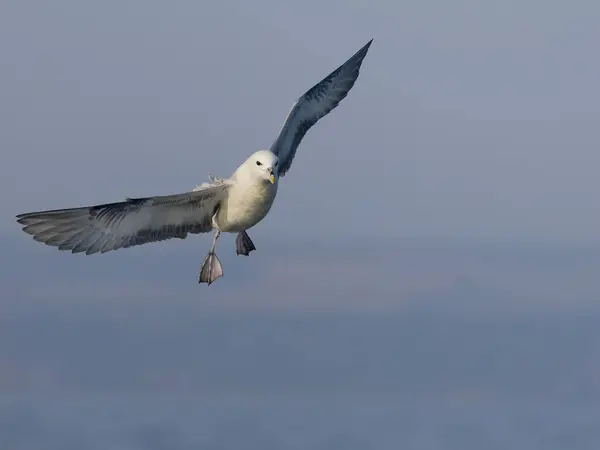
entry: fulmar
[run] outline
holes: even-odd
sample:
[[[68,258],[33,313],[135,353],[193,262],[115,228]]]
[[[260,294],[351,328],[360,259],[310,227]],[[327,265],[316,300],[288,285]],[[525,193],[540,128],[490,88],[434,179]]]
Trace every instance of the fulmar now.
[[[229,178],[218,178],[209,174],[210,182],[203,183],[191,191],[180,194],[139,198],[127,198],[121,202],[82,207],[24,213],[16,216],[18,222],[35,240],[62,250],[89,255],[175,238],[184,239],[190,234],[207,233],[215,229],[211,248],[201,266],[198,282],[209,285],[223,275],[222,265],[215,253],[216,242],[222,232],[236,233],[236,254],[248,256],[256,247],[246,232],[261,221],[270,211],[277,193],[279,179],[288,173],[300,142],[307,132],[318,120],[328,114],[346,97],[358,78],[361,65],[373,40],[372,39],[349,59],[296,100],[270,150],[258,150],[243,162]]]

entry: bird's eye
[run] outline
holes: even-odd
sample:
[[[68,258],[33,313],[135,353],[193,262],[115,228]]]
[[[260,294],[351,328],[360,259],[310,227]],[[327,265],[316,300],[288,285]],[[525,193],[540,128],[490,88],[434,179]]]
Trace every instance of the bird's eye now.
[[[278,163],[278,162],[279,161],[275,162],[274,166],[277,167]]]
[[[263,164],[261,162],[257,160],[256,163],[257,166],[261,166]]]

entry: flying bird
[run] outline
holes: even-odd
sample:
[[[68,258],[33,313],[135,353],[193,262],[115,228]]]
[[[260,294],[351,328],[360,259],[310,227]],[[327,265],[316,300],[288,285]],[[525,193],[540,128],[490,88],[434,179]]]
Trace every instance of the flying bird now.
[[[261,221],[270,211],[277,193],[279,180],[289,171],[298,147],[308,130],[321,118],[328,114],[346,97],[358,78],[361,65],[372,43],[372,39],[349,59],[296,100],[270,150],[257,150],[243,162],[229,178],[218,178],[209,174],[210,182],[203,183],[191,191],[179,194],[141,198],[128,198],[124,201],[92,206],[24,213],[16,216],[18,222],[35,240],[62,250],[89,255],[175,238],[184,239],[190,234],[208,233],[214,230],[212,245],[201,266],[198,282],[209,285],[223,275],[222,265],[215,253],[216,245],[221,232],[236,233],[236,254],[248,256],[256,248],[246,231]]]

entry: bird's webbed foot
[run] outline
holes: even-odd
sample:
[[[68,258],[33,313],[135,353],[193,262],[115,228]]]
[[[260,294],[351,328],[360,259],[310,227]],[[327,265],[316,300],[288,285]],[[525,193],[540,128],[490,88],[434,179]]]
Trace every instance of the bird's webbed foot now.
[[[215,251],[210,251],[204,260],[201,267],[198,281],[201,283],[207,283],[208,286],[223,275],[223,270],[220,261],[214,252]]]
[[[257,249],[254,244],[246,232],[247,231],[238,232],[236,239],[236,253],[239,255],[249,256],[250,252]]]

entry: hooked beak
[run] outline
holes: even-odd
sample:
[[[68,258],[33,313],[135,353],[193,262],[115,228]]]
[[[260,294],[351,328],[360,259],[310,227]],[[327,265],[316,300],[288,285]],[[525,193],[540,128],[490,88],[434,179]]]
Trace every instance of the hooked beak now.
[[[270,168],[269,171],[270,177],[269,175],[269,180],[273,185],[275,182],[275,176],[272,168]]]

